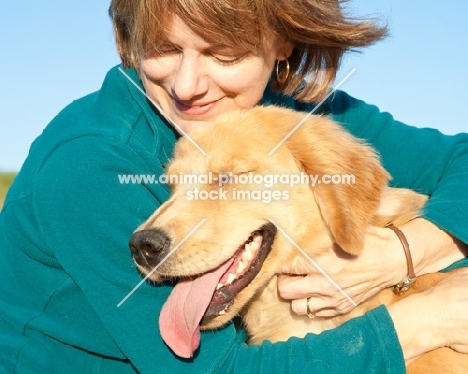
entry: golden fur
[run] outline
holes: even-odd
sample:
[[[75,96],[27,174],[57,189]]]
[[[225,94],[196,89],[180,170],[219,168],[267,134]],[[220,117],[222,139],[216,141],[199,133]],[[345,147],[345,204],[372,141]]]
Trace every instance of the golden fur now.
[[[365,227],[370,224],[384,227],[389,221],[398,226],[418,216],[427,198],[409,190],[389,188],[387,184],[390,177],[381,165],[373,149],[352,136],[326,117],[312,116],[304,123],[269,157],[268,153],[303,119],[305,114],[278,107],[259,107],[249,110],[226,114],[207,129],[191,132],[190,137],[207,153],[206,157],[185,137],[176,144],[174,159],[168,169],[168,175],[201,174],[223,175],[230,172],[240,175],[250,172],[258,174],[292,174],[302,172],[312,175],[355,175],[355,183],[347,184],[286,185],[278,183],[268,188],[263,185],[226,183],[221,188],[217,183],[192,185],[172,184],[172,197],[155,212],[138,230],[163,229],[170,238],[172,247],[179,242],[202,220],[207,219],[168,259],[151,278],[155,280],[193,276],[210,271],[229,259],[252,232],[271,220],[313,259],[323,251],[331,251],[335,244],[351,255],[359,256],[363,246]],[[280,299],[277,294],[276,275],[281,273],[304,274],[315,268],[281,232],[277,230],[271,250],[260,271],[249,285],[239,292],[225,314],[219,316],[201,325],[205,329],[219,328],[238,315],[242,316],[251,344],[259,344],[264,340],[283,341],[292,336],[302,337],[309,332],[317,333],[337,326],[352,317],[357,316],[380,304],[390,304],[401,298],[434,285],[446,275],[440,273],[419,277],[414,288],[398,297],[388,288],[347,315],[333,318],[320,318],[312,319],[292,313],[289,302]],[[468,357],[445,347],[425,355],[409,366],[409,373],[455,373],[468,372]],[[289,198],[274,200],[269,203],[251,200],[187,200],[187,192],[196,187],[208,191],[226,190],[229,197],[236,190],[286,190]]]

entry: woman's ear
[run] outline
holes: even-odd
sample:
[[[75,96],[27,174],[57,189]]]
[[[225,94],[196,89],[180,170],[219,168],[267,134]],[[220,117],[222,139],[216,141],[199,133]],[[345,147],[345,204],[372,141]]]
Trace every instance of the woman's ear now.
[[[294,48],[294,46],[291,42],[287,41],[281,43],[277,51],[276,60],[277,60],[281,61],[286,59],[291,55]]]

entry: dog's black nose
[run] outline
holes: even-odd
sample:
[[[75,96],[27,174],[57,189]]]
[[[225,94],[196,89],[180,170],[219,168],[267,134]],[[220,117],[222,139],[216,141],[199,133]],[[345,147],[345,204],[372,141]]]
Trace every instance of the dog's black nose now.
[[[170,247],[170,238],[163,231],[156,229],[144,230],[135,232],[130,239],[129,246],[135,260],[138,263],[142,265],[156,265],[159,261],[168,251]]]

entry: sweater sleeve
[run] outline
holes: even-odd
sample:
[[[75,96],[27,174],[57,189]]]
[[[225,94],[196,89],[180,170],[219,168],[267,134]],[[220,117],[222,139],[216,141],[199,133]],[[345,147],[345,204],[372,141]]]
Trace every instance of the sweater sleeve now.
[[[465,243],[468,243],[468,222],[466,213],[468,209],[468,191],[466,187],[468,183],[468,134],[464,133],[448,136],[435,129],[412,127],[396,120],[388,113],[380,112],[377,107],[351,97],[343,92],[337,92],[323,109],[330,114],[354,135],[365,140],[379,152],[383,165],[390,173],[392,177],[391,186],[409,188],[426,195],[430,197],[424,209],[422,216],[436,224],[440,228],[450,233]]]
[[[36,220],[44,241],[42,248],[56,258],[64,274],[71,279],[72,283],[65,294],[58,292],[50,297],[49,304],[54,305],[54,313],[68,312],[65,325],[58,324],[57,318],[43,320],[47,327],[39,326],[70,346],[125,366],[132,367],[141,374],[158,373],[286,373],[313,372],[342,373],[345,367],[347,373],[405,373],[403,357],[392,322],[385,308],[381,307],[336,329],[301,339],[291,338],[288,342],[247,347],[242,331],[237,331],[232,324],[220,330],[202,333],[200,348],[193,360],[178,359],[163,342],[158,329],[159,310],[173,287],[167,284],[150,285],[145,281],[120,307],[116,306],[131,292],[141,279],[132,261],[127,244],[133,230],[153,212],[168,196],[168,191],[162,186],[155,183],[124,183],[119,174],[157,175],[163,171],[148,167],[148,162],[125,145],[118,145],[98,136],[88,136],[71,140],[55,149],[38,173],[34,193],[34,208]],[[79,308],[73,308],[73,303],[80,299],[82,303]],[[90,333],[87,325],[103,331]]]
[[[248,372],[257,373],[357,373],[405,373],[406,369],[402,359],[403,355],[390,318],[385,307],[381,306],[361,317],[355,318],[332,330],[325,331],[318,335],[310,334],[303,339],[291,338],[286,342],[272,344],[266,341],[260,346],[254,346],[248,347],[244,344],[234,346],[228,353],[228,357],[222,364],[222,370],[218,370],[219,373],[230,372],[242,372],[251,368]]]

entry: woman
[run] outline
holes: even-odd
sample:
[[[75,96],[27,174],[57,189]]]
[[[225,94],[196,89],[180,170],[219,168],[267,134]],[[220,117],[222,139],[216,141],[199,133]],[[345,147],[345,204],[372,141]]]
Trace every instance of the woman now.
[[[115,67],[108,74],[100,90],[71,104],[60,113],[31,147],[30,154],[7,197],[0,221],[1,272],[5,280],[0,287],[0,366],[4,372],[27,373],[75,373],[277,372],[282,373],[303,371],[360,373],[375,372],[404,373],[406,364],[422,353],[443,345],[465,351],[468,343],[462,332],[468,325],[463,316],[468,300],[462,291],[468,275],[465,270],[423,294],[414,295],[388,308],[380,307],[334,330],[281,343],[247,347],[243,332],[230,325],[222,330],[204,333],[193,361],[178,359],[162,341],[156,324],[160,309],[171,290],[171,284],[143,285],[121,304],[140,279],[126,245],[133,230],[170,196],[166,186],[155,184],[125,184],[124,176],[162,173],[177,137],[205,124],[227,110],[276,103],[306,110],[327,93],[343,52],[352,47],[364,46],[380,39],[386,31],[368,22],[353,22],[342,17],[339,1],[113,0],[110,9],[125,75]],[[435,131],[412,129],[339,91],[320,108],[356,135],[365,138],[378,149],[397,186],[405,186],[432,195],[423,217],[400,227],[408,238],[418,274],[441,269],[464,257],[461,250],[468,239],[464,212],[468,202],[461,187],[467,179],[468,136],[446,137]],[[365,253],[359,265],[342,259],[337,281],[355,301],[362,301],[382,287],[396,284],[406,277],[406,260],[397,237],[389,229],[369,230]],[[347,311],[351,307],[329,291],[316,273],[299,279],[283,279],[280,290],[298,314],[330,315]],[[387,247],[388,259],[374,258],[372,249]],[[149,102],[160,106],[167,120]],[[308,74],[308,84],[301,83]],[[149,100],[138,89],[145,90]]]

